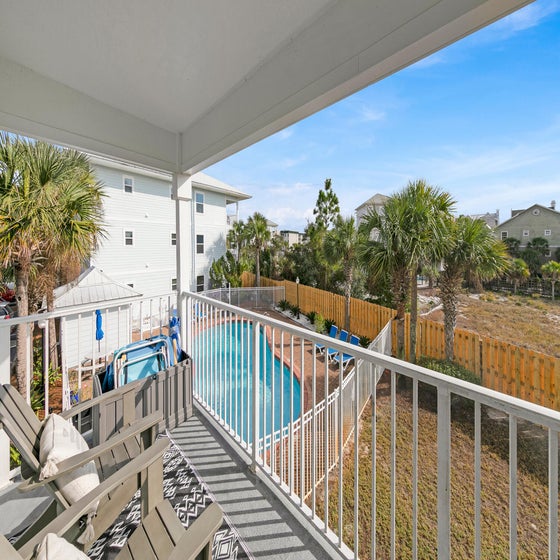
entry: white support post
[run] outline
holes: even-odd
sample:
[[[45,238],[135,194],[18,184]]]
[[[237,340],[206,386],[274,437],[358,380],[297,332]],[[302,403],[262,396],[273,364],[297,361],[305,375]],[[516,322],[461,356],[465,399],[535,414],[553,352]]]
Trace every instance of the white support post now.
[[[10,354],[11,352],[10,327],[0,327],[0,383],[5,384],[10,384]],[[0,489],[9,483],[10,459],[9,439],[3,430],[0,430]]]

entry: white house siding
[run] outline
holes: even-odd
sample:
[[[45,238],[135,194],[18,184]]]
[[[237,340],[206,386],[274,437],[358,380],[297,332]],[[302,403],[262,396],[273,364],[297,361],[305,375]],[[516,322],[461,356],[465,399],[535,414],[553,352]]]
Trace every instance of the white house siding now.
[[[225,254],[226,250],[226,235],[227,225],[226,198],[225,194],[204,190],[200,186],[195,184],[193,187],[193,200],[197,192],[204,194],[204,213],[196,213],[196,204],[193,204],[194,242],[195,246],[194,255],[194,271],[195,283],[197,276],[204,276],[204,288],[208,289],[208,284],[209,270],[213,261]],[[196,235],[204,235],[204,254],[198,254],[196,250]]]
[[[104,185],[107,197],[104,203],[107,238],[101,241],[100,246],[92,260],[92,264],[103,271],[113,279],[124,284],[132,284],[134,289],[146,296],[156,295],[171,292],[171,280],[176,277],[175,248],[171,241],[171,234],[175,232],[175,205],[171,197],[171,182],[165,180],[132,172],[95,165],[97,177]],[[132,177],[134,182],[132,194],[123,190],[123,179],[126,175]],[[133,246],[125,245],[125,231],[133,231]]]
[[[117,282],[130,285],[145,297],[149,297],[169,293],[172,289],[172,280],[176,278],[176,246],[172,245],[171,234],[175,232],[175,202],[171,198],[171,177],[157,173],[93,157],[92,162],[99,180],[103,183],[107,197],[104,203],[107,238],[102,240],[99,248],[91,259],[91,263]],[[196,278],[204,275],[206,289],[208,285],[209,270],[213,261],[225,254],[227,229],[227,203],[234,203],[251,197],[207,175],[200,173],[193,176],[193,201],[190,212],[193,245],[190,284],[191,290],[196,290]],[[196,192],[204,193],[204,213],[196,213]],[[196,234],[204,235],[204,254],[196,254]],[[131,177],[133,181],[133,193],[124,192],[123,177]],[[133,231],[133,246],[125,245],[125,231]]]

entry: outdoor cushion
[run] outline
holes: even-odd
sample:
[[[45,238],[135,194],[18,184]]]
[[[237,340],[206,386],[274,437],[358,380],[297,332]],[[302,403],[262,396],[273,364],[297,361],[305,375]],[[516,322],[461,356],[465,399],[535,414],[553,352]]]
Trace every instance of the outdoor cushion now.
[[[61,461],[88,450],[89,448],[85,440],[72,424],[56,414],[50,414],[46,420],[41,434],[39,456],[41,466],[40,481],[56,474],[58,470],[57,464]],[[94,462],[92,461],[62,476],[54,481],[64,498],[72,505],[100,484],[99,477]],[[86,530],[80,539],[92,540],[92,532],[91,521],[97,510],[98,502],[94,502],[86,513],[88,514],[88,521]]]
[[[54,533],[48,533],[43,539],[37,548],[35,559],[38,560],[89,560],[88,556],[63,538],[59,537]]]

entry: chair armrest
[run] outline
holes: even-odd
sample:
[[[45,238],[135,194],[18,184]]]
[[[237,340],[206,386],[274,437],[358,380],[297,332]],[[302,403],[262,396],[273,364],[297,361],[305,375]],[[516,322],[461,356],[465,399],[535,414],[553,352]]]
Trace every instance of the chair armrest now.
[[[198,555],[208,544],[212,546],[213,536],[221,525],[223,520],[223,512],[217,503],[212,503],[198,518],[190,525],[175,547],[168,560],[194,560]]]
[[[104,453],[117,447],[130,439],[155,426],[161,421],[162,417],[161,412],[156,412],[137,421],[132,425],[111,437],[109,440],[87,451],[80,453],[62,461],[57,464],[58,469],[57,473],[43,480],[38,479],[39,473],[22,482],[19,487],[20,490],[26,492],[49,483],[66,474],[86,464],[95,459]]]
[[[102,499],[124,482],[134,476],[137,478],[137,483],[132,491],[131,496],[144,484],[138,474],[144,471],[162,457],[170,442],[167,438],[161,438],[149,448],[116,472],[94,489],[62,513],[21,548],[19,552],[23,559],[31,559],[35,549],[47,533],[54,533],[62,537],[90,508],[92,503]]]

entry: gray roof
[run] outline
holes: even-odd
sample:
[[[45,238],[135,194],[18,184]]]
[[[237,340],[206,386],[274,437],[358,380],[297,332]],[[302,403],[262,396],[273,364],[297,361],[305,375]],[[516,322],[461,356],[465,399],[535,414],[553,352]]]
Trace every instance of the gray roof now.
[[[92,266],[80,274],[77,279],[54,290],[55,300],[55,308],[59,309],[78,305],[112,301],[116,303],[119,300],[142,296],[142,294],[125,285],[119,283],[111,279],[101,271]]]
[[[377,193],[360,205],[355,209],[357,211],[364,207],[373,206],[383,206],[390,197],[381,193]]]

